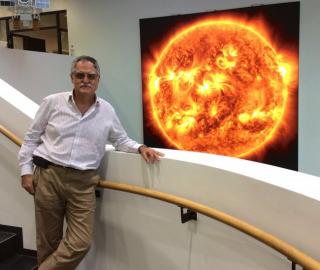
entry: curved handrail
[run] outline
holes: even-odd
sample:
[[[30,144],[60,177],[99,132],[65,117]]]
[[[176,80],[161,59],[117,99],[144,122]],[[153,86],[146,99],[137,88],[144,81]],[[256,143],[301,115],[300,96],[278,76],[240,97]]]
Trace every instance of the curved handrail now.
[[[4,126],[0,124],[0,132],[3,134],[17,145],[20,146],[22,145],[22,140],[19,138],[13,133],[9,130],[4,127]]]
[[[316,270],[320,270],[320,262],[319,262],[291,245],[264,231],[239,219],[215,209],[193,201],[173,195],[155,190],[149,189],[127,184],[117,183],[110,181],[99,181],[99,187],[122,191],[137,194],[156,199],[190,209],[228,225],[252,237],[274,249],[286,256],[292,261],[299,264],[305,269]]]
[[[187,199],[155,190],[149,189],[127,184],[108,181],[100,181],[98,185],[99,187],[127,192],[137,194],[156,199],[190,209],[209,217],[219,221],[236,229],[252,237],[274,249],[286,256],[292,261],[300,265],[305,269],[316,270],[320,270],[320,262],[311,257],[293,246],[266,232],[238,219],[213,208],[197,203]],[[16,144],[21,147],[21,140],[10,131],[0,124],[0,132],[2,133]]]

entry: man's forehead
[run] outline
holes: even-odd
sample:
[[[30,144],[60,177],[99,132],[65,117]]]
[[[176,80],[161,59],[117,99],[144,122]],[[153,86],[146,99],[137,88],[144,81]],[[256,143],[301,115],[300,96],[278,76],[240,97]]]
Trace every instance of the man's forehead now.
[[[93,63],[87,60],[81,60],[77,62],[75,66],[77,68],[91,68],[95,70],[95,67]]]

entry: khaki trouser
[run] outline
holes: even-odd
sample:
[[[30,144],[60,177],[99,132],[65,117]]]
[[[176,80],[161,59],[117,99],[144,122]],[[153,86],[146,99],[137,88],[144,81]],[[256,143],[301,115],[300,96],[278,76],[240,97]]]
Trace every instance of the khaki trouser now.
[[[36,230],[37,238],[37,249],[39,270],[74,270],[89,250],[92,238],[94,218],[94,213],[96,204],[95,197],[95,187],[99,181],[99,177],[95,170],[82,171],[69,168],[65,168],[51,165],[46,169],[36,167],[33,176],[34,184],[36,188],[35,197]],[[63,237],[63,229],[64,217],[66,219],[67,229]]]

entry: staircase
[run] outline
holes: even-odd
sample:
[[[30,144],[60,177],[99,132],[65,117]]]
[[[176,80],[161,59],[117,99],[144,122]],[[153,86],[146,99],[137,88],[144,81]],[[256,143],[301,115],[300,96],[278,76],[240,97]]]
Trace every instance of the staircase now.
[[[37,269],[36,251],[31,250],[23,249],[22,228],[4,225],[0,225],[0,270],[33,270]]]

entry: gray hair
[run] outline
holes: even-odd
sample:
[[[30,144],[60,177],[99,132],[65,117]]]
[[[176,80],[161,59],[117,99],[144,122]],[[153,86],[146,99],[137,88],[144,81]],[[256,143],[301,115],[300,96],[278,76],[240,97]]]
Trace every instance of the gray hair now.
[[[74,59],[71,66],[71,74],[73,74],[76,70],[76,64],[81,61],[87,61],[91,62],[94,66],[98,74],[100,75],[100,68],[97,60],[94,58],[90,56],[85,55],[81,55],[83,56],[80,56]]]

